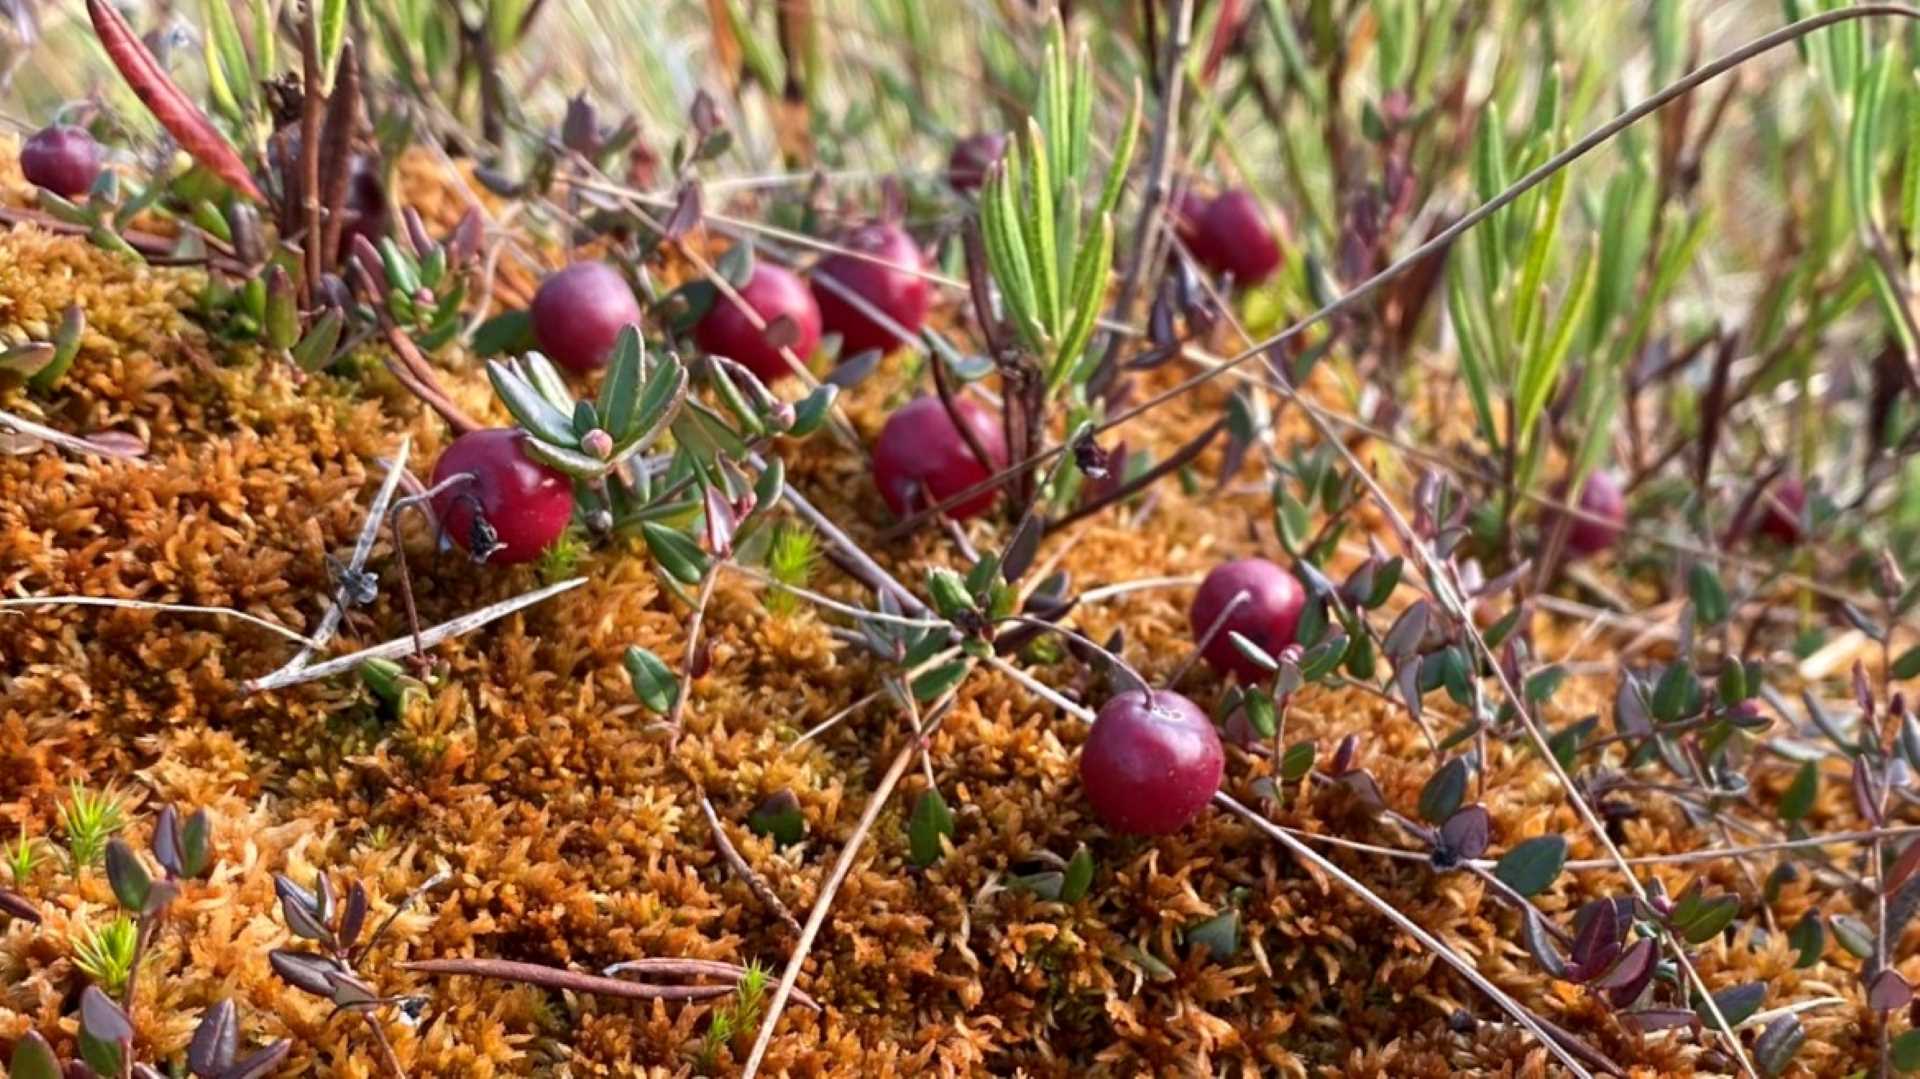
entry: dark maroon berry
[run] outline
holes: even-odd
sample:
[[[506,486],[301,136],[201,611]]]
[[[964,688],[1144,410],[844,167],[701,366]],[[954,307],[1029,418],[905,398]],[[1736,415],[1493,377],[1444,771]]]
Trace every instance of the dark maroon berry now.
[[[1251,286],[1267,280],[1281,264],[1282,255],[1271,225],[1256,199],[1247,190],[1235,189],[1223,193],[1210,202],[1195,224],[1189,246],[1197,260],[1215,273],[1231,273],[1237,284]]]
[[[695,341],[702,350],[729,358],[746,366],[765,382],[771,383],[792,374],[792,369],[781,353],[782,346],[790,350],[796,359],[805,364],[817,347],[821,336],[821,313],[812,295],[800,278],[779,265],[757,261],[747,285],[737,291],[741,299],[756,313],[766,329],[757,328],[744,309],[728,296],[720,295],[696,327]]]
[[[1617,480],[1602,471],[1589,474],[1582,487],[1577,507],[1589,517],[1573,517],[1567,533],[1566,548],[1570,554],[1577,557],[1592,556],[1612,547],[1623,533],[1625,526],[1625,508],[1623,492]]]
[[[1079,771],[1084,790],[1097,815],[1112,830],[1131,835],[1159,835],[1174,832],[1197,818],[1217,791],[1225,764],[1222,747],[1210,718],[1188,698],[1169,691],[1146,693],[1136,690],[1114,696],[1099,712],[1082,749]]]
[[[601,261],[581,261],[547,276],[538,288],[530,308],[534,334],[542,351],[552,360],[575,373],[589,373],[607,364],[621,328],[641,322],[641,311],[629,284],[615,268]]]
[[[525,434],[516,427],[477,430],[460,436],[440,455],[431,478],[435,487],[464,472],[472,478],[449,485],[432,499],[434,511],[446,533],[478,560],[496,564],[516,564],[534,560],[561,535],[571,519],[574,501],[572,483],[566,475],[529,457],[522,446]]]
[[[28,182],[71,200],[87,194],[101,170],[103,157],[101,147],[85,129],[76,126],[55,124],[38,131],[26,141],[19,155],[21,169]]]
[[[838,253],[822,261],[813,271],[813,290],[825,331],[842,335],[841,357],[850,357],[872,348],[888,353],[905,341],[895,327],[909,335],[919,334],[931,304],[931,287],[922,273],[925,264],[921,251],[909,235],[895,225],[876,222],[861,227],[844,239],[843,246],[858,254]],[[844,293],[851,293],[895,325],[887,327],[850,301]],[[823,278],[831,279],[839,289],[821,283]]]
[[[1006,448],[1001,421],[990,409],[967,397],[956,397],[955,410],[988,456],[992,471],[980,461],[939,398],[927,396],[913,400],[889,416],[873,449],[874,473],[877,486],[890,509],[899,516],[934,505],[986,479],[1006,466]],[[946,509],[944,514],[958,521],[973,517],[991,507],[999,492],[987,491]]]
[[[1190,626],[1196,642],[1206,635],[1243,590],[1249,597],[1233,608],[1203,652],[1204,658],[1221,674],[1237,674],[1245,681],[1256,681],[1268,673],[1235,646],[1230,635],[1236,632],[1274,657],[1294,641],[1295,631],[1305,603],[1305,591],[1293,575],[1272,562],[1254,557],[1222,563],[1206,576],[1194,598],[1190,612]]]
[[[1774,482],[1760,497],[1757,509],[1759,533],[1782,545],[1795,546],[1804,538],[1807,495],[1804,483],[1798,476],[1789,474]]]
[[[954,189],[964,192],[975,191],[982,187],[988,174],[1004,155],[1008,136],[999,132],[988,132],[973,135],[960,140],[953,146],[948,163],[948,181]]]

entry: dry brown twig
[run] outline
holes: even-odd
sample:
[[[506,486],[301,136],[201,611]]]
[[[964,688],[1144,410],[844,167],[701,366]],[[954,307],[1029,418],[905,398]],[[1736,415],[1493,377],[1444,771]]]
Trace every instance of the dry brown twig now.
[[[376,659],[396,659],[414,652],[416,647],[431,648],[443,642],[472,632],[502,618],[586,583],[587,577],[576,577],[507,599],[423,630],[416,636],[412,633],[335,659],[293,670],[284,670],[244,683],[245,692],[254,693],[280,689],[310,681],[326,678],[355,669],[364,662]]]
[[[762,876],[752,869],[729,838],[709,798],[703,794],[700,799],[701,808],[713,835],[716,846],[734,874],[743,880],[756,897],[772,911],[797,937],[801,932],[801,925]]]

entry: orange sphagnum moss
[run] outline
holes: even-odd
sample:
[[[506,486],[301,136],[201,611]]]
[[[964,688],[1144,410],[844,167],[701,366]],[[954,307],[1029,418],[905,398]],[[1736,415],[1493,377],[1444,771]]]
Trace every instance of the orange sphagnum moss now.
[[[290,1074],[378,1075],[365,1029],[272,975],[266,953],[288,943],[271,874],[307,882],[322,866],[367,882],[378,914],[439,868],[451,881],[402,919],[362,969],[382,993],[430,996],[420,1023],[381,1020],[410,1075],[667,1074],[736,1069],[751,1032],[704,1060],[702,1034],[713,1006],[575,999],[472,977],[430,981],[399,970],[412,957],[487,956],[591,969],[647,955],[783,965],[794,939],[720,859],[697,804],[704,792],[731,823],[783,788],[797,795],[808,837],[787,850],[736,827],[739,851],[793,911],[806,911],[905,728],[899,713],[875,704],[797,749],[795,735],[877,687],[877,674],[808,609],[770,615],[751,580],[724,575],[707,620],[713,644],[676,748],[651,731],[622,674],[622,650],[637,643],[678,664],[688,611],[659,588],[645,559],[617,546],[583,558],[587,585],[433,651],[443,674],[429,702],[387,721],[353,677],[249,696],[239,685],[288,659],[286,639],[234,620],[120,609],[39,608],[0,615],[0,837],[57,835],[58,809],[71,781],[134,791],[129,838],[143,846],[157,806],[207,807],[217,823],[212,879],[188,885],[144,964],[135,1023],[144,1060],[178,1057],[201,1010],[223,996],[239,1004],[246,1042],[291,1038]],[[1082,725],[986,670],[970,678],[926,753],[958,821],[950,854],[925,872],[908,866],[904,816],[924,783],[916,770],[886,808],[836,900],[801,981],[826,1009],[785,1011],[767,1063],[770,1074],[1546,1075],[1550,1056],[1446,967],[1333,882],[1310,873],[1243,822],[1218,813],[1155,843],[1102,836],[1074,782]],[[404,433],[427,463],[447,439],[436,419],[383,379],[296,378],[285,365],[222,351],[185,317],[194,274],[132,266],[79,240],[20,227],[0,235],[0,334],[43,334],[69,302],[87,309],[88,335],[69,379],[49,398],[0,389],[0,406],[70,432],[132,431],[152,448],[144,461],[83,460],[51,451],[0,457],[0,594],[106,596],[232,607],[301,630],[317,623],[331,585],[325,557],[350,548],[380,472]],[[1520,945],[1513,920],[1473,877],[1336,849],[1330,855],[1544,1016],[1647,1075],[1687,1073],[1713,1063],[1691,1039],[1638,1041],[1582,992],[1542,976]],[[1262,499],[1187,495],[1168,483],[1147,528],[1105,513],[1041,550],[1083,587],[1202,569],[1253,548],[1244,524]],[[0,926],[0,1045],[33,1028],[70,1049],[77,975],[67,938],[115,912],[103,874],[52,865],[22,885],[47,920]],[[1799,1068],[1834,1075],[1874,1059],[1856,977],[1824,963],[1796,971],[1784,935],[1705,945],[1700,970],[1715,988],[1761,976],[1783,1001],[1834,992],[1848,1003],[1810,1012]],[[1404,711],[1356,690],[1312,690],[1292,708],[1288,738],[1331,742],[1356,729],[1389,804],[1412,805],[1431,767]],[[1497,843],[1564,831],[1575,859],[1598,855],[1540,762],[1524,747],[1495,743],[1486,778]],[[1186,652],[1185,589],[1145,590],[1076,611],[1074,625],[1097,639],[1123,626],[1128,656],[1151,679],[1168,677]],[[533,571],[476,568],[414,527],[407,543],[423,621],[437,621],[526,589]],[[886,517],[858,461],[821,438],[791,454],[791,480],[864,541]],[[1009,872],[1042,850],[1064,855],[1085,839],[1099,859],[1092,894],[1069,906],[1004,889]],[[1711,841],[1656,802],[1620,828],[1629,854],[1690,849]],[[1374,827],[1298,789],[1274,813],[1288,826],[1366,837]],[[1232,908],[1240,913],[1240,953],[1217,962],[1182,939],[1185,926]],[[393,587],[344,631],[341,650],[405,631]],[[1136,446],[1170,447],[1211,417],[1199,401],[1129,432]],[[448,377],[465,408],[499,418],[475,363],[455,354]],[[1541,903],[1556,912],[1604,892],[1607,874],[1566,874]],[[846,402],[862,433],[877,431],[889,390],[876,376]],[[927,537],[878,548],[908,578],[943,545]],[[1236,790],[1271,770],[1268,758],[1232,751],[1227,781]],[[1072,663],[1033,672],[1069,692],[1100,693]],[[1813,899],[1805,879],[1785,886],[1774,910],[1790,924]],[[1561,723],[1610,690],[1582,684],[1555,703]],[[1740,883],[1738,868],[1718,861],[1703,869],[1722,888]],[[1218,685],[1196,672],[1183,688],[1210,704]],[[391,535],[384,533],[369,565],[389,577]],[[1697,869],[1655,870],[1676,894]],[[1845,813],[1833,784],[1813,815]]]

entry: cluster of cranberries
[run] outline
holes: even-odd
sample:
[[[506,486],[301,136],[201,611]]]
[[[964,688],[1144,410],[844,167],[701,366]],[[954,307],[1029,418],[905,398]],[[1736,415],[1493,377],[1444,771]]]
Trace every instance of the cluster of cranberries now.
[[[1130,691],[1114,696],[1099,712],[1081,752],[1080,777],[1089,802],[1105,825],[1125,834],[1156,835],[1177,831],[1199,816],[1217,791],[1225,763],[1220,737],[1209,715],[1185,697],[1169,691]],[[1253,681],[1265,673],[1234,646],[1230,634],[1236,633],[1273,655],[1293,644],[1306,596],[1298,579],[1281,567],[1264,559],[1250,558],[1224,563],[1207,574],[1190,608],[1190,623],[1196,640],[1208,639],[1202,654],[1215,670]]]
[[[793,373],[782,349],[804,362],[827,332],[840,334],[843,355],[851,356],[870,349],[890,351],[921,331],[932,300],[924,274],[925,259],[916,243],[898,225],[871,221],[841,238],[842,250],[818,263],[809,284],[782,267],[758,261],[747,284],[737,290],[739,300],[720,296],[695,328],[695,341],[703,351],[736,360],[770,383]]]
[[[1576,507],[1580,512],[1567,527],[1566,548],[1572,557],[1590,557],[1612,548],[1625,532],[1627,522],[1624,492],[1617,478],[1607,472],[1594,472],[1584,481]],[[1772,482],[1758,495],[1755,505],[1747,509],[1725,538],[1730,542],[1754,533],[1783,547],[1795,547],[1805,536],[1807,489],[1798,475],[1788,474]]]

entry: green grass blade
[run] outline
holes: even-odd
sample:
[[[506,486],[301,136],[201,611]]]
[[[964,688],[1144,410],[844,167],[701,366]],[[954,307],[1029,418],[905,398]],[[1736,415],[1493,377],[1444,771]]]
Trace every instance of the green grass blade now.
[[[1516,437],[1524,441],[1530,436],[1534,426],[1556,387],[1575,336],[1593,292],[1597,262],[1597,249],[1590,249],[1564,299],[1551,332],[1547,334],[1542,347],[1530,350],[1522,367],[1516,394]]]
[[[1482,436],[1496,452],[1501,442],[1492,411],[1489,379],[1489,348],[1474,298],[1469,293],[1470,281],[1478,278],[1464,248],[1456,247],[1447,269],[1449,314],[1458,340],[1461,371],[1468,388],[1469,396]]]
[[[1062,283],[1060,279],[1051,162],[1046,139],[1038,124],[1029,119],[1028,136],[1030,150],[1029,195],[1027,210],[1021,217],[1032,265],[1036,304],[1043,325],[1049,337],[1058,338],[1062,329],[1063,315]]]

